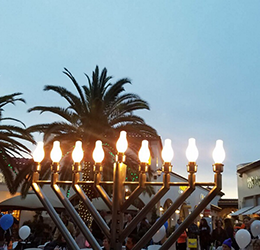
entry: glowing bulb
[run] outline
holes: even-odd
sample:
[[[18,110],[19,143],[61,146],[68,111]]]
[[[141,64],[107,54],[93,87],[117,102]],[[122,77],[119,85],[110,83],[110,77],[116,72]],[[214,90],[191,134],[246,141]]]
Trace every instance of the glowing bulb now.
[[[199,154],[196,144],[196,142],[194,138],[190,138],[189,141],[188,148],[187,146],[186,152],[186,156],[189,162],[196,162],[197,159]]]
[[[148,146],[148,142],[147,140],[143,140],[142,143],[141,148],[138,154],[140,161],[140,162],[144,163],[148,163],[149,161],[150,155],[150,151]]]
[[[165,162],[170,163],[172,161],[174,154],[174,152],[171,145],[171,141],[170,139],[166,139],[165,142],[165,144],[162,151],[162,157],[164,161]]]
[[[102,142],[101,140],[97,140],[95,144],[95,148],[93,152],[93,155],[92,155],[95,162],[97,163],[101,163],[103,161],[104,157],[104,151],[102,146]]]
[[[76,141],[74,150],[72,152],[72,158],[74,162],[79,163],[81,162],[83,158],[83,154],[82,143],[81,141]]]
[[[213,149],[213,154],[212,154],[214,162],[217,163],[222,164],[225,158],[225,151],[223,147],[223,141],[221,140],[217,140],[216,142],[216,146],[214,150]]]
[[[37,144],[36,148],[33,153],[33,157],[34,161],[40,163],[43,159],[45,155],[44,148],[43,149],[44,145],[45,144],[41,141],[38,141],[40,142],[37,142]]]
[[[121,131],[120,134],[120,136],[116,144],[117,151],[120,153],[125,153],[126,149],[127,151],[128,144],[126,136],[127,135],[126,131]]]
[[[58,141],[54,141],[52,150],[51,151],[51,158],[53,162],[57,163],[61,160],[62,156],[62,152],[60,146],[60,142]]]

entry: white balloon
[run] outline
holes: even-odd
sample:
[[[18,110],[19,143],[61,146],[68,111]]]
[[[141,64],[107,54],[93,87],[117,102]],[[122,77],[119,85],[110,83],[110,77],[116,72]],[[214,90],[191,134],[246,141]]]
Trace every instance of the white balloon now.
[[[240,231],[239,229],[235,235],[235,238],[237,243],[240,248],[240,249],[244,249],[251,241],[251,236],[249,232],[247,231],[249,230],[244,229],[240,229]]]
[[[155,243],[160,242],[164,237],[166,233],[166,230],[164,224],[154,235],[152,238]]]
[[[22,240],[24,240],[30,235],[31,231],[30,227],[28,226],[22,226],[19,230],[19,235]]]
[[[254,220],[251,225],[250,228],[253,236],[255,237],[259,235],[260,233],[260,221],[258,220]]]

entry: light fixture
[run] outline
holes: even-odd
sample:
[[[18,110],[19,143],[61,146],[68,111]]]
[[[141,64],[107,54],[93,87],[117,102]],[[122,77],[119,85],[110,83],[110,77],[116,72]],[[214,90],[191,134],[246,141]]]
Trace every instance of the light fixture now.
[[[174,156],[174,152],[171,145],[171,141],[170,139],[166,139],[165,142],[162,152],[162,157],[165,163],[170,163],[172,160]]]
[[[190,138],[188,142],[188,146],[186,150],[186,156],[189,162],[196,162],[199,154],[196,144],[196,142],[194,138]]]
[[[143,140],[142,143],[141,147],[138,154],[140,162],[143,163],[148,163],[149,161],[150,156],[150,152],[148,144],[148,141],[147,140]]]
[[[81,162],[83,158],[83,154],[82,143],[81,141],[76,141],[74,150],[72,152],[72,158],[75,163],[79,163]]]
[[[33,153],[33,157],[34,161],[40,163],[43,159],[45,155],[44,148],[44,143],[42,141],[38,141],[40,142],[37,142],[37,146]]]
[[[50,155],[53,162],[55,163],[59,163],[60,159],[61,161],[62,156],[62,152],[60,146],[60,142],[58,141],[54,141],[52,150],[51,151],[51,155]]]
[[[117,151],[120,153],[123,153],[124,154],[127,149],[128,145],[127,139],[126,136],[127,135],[126,131],[121,131],[120,134],[120,136],[116,144]]]
[[[216,143],[215,149],[214,149],[212,154],[214,162],[216,163],[214,164],[222,164],[225,158],[225,151],[223,145],[223,141],[221,140],[217,140]]]
[[[96,163],[101,163],[103,160],[105,155],[104,152],[102,145],[102,141],[101,140],[97,140],[95,144],[95,148],[93,152],[93,155],[92,155],[95,162]]]

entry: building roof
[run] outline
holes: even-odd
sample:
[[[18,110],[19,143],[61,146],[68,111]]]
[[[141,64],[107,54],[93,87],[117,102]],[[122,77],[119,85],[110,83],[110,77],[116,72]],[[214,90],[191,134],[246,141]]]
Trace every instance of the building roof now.
[[[222,208],[229,207],[233,207],[238,208],[238,199],[230,199],[226,198],[228,199],[220,199],[218,202],[218,206]]]
[[[256,160],[258,161],[247,163],[239,164],[237,167],[237,173],[241,176],[243,176],[241,175],[249,170],[256,169],[254,168],[259,168],[260,166],[260,160]]]

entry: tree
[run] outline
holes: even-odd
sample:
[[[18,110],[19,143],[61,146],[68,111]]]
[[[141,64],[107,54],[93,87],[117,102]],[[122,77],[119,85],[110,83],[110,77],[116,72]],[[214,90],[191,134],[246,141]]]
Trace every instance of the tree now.
[[[30,111],[50,112],[59,116],[63,120],[50,123],[34,125],[29,128],[31,132],[39,131],[44,133],[44,139],[47,151],[49,151],[54,140],[60,140],[66,157],[72,150],[76,140],[81,140],[83,143],[84,157],[83,178],[86,180],[91,179],[91,174],[93,163],[91,155],[95,145],[95,140],[102,140],[106,155],[104,165],[111,165],[113,161],[112,156],[116,154],[115,143],[122,129],[128,132],[129,147],[135,152],[140,149],[141,140],[145,138],[158,138],[156,131],[151,126],[147,125],[142,118],[134,114],[135,111],[144,109],[149,110],[149,106],[147,102],[141,99],[138,95],[130,93],[124,93],[125,90],[124,85],[131,83],[128,78],[123,78],[113,83],[109,81],[113,78],[107,75],[107,70],[105,67],[100,74],[98,66],[95,69],[92,74],[92,78],[85,74],[88,84],[81,87],[71,73],[66,69],[62,72],[68,76],[74,85],[77,91],[77,95],[63,87],[59,86],[48,85],[44,87],[44,91],[54,91],[68,102],[68,107],[56,107],[37,106],[28,110]],[[138,160],[134,157],[128,158],[129,164],[132,168],[138,166]],[[111,174],[112,167],[108,168],[104,166],[104,179],[108,178]],[[96,196],[91,187],[87,187],[86,193],[90,198]],[[61,166],[61,176],[64,176],[66,171],[72,171]]]
[[[19,101],[25,103],[24,99],[19,97],[22,93],[13,93],[13,94],[2,96],[0,98],[0,169],[3,174],[8,188],[11,194],[15,194],[18,188],[24,181],[25,175],[23,170],[20,171],[16,163],[15,157],[19,156],[23,157],[23,153],[29,155],[30,151],[28,147],[24,145],[22,141],[34,143],[33,138],[30,133],[26,130],[25,125],[22,121],[11,117],[3,117],[4,107],[8,104],[14,104]],[[15,125],[5,124],[7,120],[8,123],[19,123],[24,127],[17,126]]]

